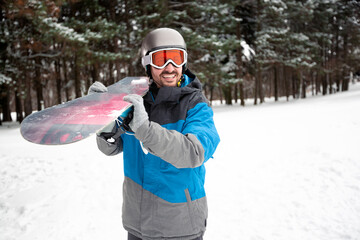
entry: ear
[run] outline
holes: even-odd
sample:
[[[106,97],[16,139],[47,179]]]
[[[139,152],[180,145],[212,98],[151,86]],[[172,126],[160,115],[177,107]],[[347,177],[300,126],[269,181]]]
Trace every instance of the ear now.
[[[147,65],[146,68],[146,73],[150,79],[154,79],[152,77],[151,71],[151,69],[150,65]]]
[[[187,69],[187,64],[185,63],[182,68],[182,74],[184,74]]]

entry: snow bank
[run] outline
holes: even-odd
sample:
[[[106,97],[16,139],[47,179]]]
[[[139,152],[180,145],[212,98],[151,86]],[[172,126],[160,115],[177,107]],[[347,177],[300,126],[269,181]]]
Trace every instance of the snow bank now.
[[[207,175],[206,186],[209,204],[208,229],[204,239],[213,240],[226,239],[230,240],[247,239],[322,239],[360,239],[360,233],[360,85],[353,85],[351,91],[323,97],[316,97],[290,102],[266,103],[260,106],[214,106],[216,126],[222,139],[214,158],[207,162]],[[75,240],[126,239],[126,233],[122,228],[121,214],[123,169],[121,156],[106,157],[98,151],[93,137],[74,144],[63,146],[42,146],[29,143],[21,138],[18,126],[0,127],[0,240],[71,239]]]

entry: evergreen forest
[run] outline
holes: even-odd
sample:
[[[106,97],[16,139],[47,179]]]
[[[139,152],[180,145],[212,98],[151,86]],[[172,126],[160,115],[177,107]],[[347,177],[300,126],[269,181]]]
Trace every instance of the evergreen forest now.
[[[86,95],[89,87],[94,81],[100,81],[107,86],[127,76],[141,76],[146,75],[140,61],[140,47],[143,38],[150,30],[161,27],[169,27],[178,30],[185,38],[189,55],[188,68],[198,76],[203,85],[204,93],[210,101],[218,100],[229,105],[234,104],[245,106],[245,99],[253,99],[253,104],[262,104],[269,96],[277,101],[281,97],[296,99],[318,94],[325,95],[348,90],[350,85],[360,73],[360,0],[199,0],[195,1],[161,0],[0,0],[0,110],[1,114],[0,122],[11,121],[21,121],[30,113]],[[11,112],[16,112],[16,119],[12,119]]]

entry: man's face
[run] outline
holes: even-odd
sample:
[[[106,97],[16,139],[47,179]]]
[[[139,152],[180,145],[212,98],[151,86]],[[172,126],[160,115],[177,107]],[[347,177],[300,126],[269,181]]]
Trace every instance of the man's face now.
[[[151,67],[151,73],[155,83],[156,83],[157,87],[162,87],[166,86],[171,87],[175,87],[180,79],[182,75],[182,67],[175,67],[172,63],[168,63],[163,69],[158,69],[152,66]]]

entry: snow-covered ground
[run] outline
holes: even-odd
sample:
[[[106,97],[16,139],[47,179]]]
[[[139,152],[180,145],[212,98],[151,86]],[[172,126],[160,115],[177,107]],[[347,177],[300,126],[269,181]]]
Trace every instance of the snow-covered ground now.
[[[206,240],[269,240],[298,240],[360,239],[360,84],[352,85],[350,91],[333,95],[312,97],[307,99],[288,102],[269,102],[259,106],[214,106],[215,122],[221,137],[221,142],[214,158],[207,162],[207,178],[206,183],[209,206],[208,229],[205,236]],[[107,157],[101,154],[97,149],[94,136],[77,143],[64,146],[42,146],[29,143],[21,138],[18,126],[4,127],[0,128],[0,240],[97,240],[101,239],[114,240],[126,240],[126,233],[123,229],[121,219],[123,169],[121,156]]]

